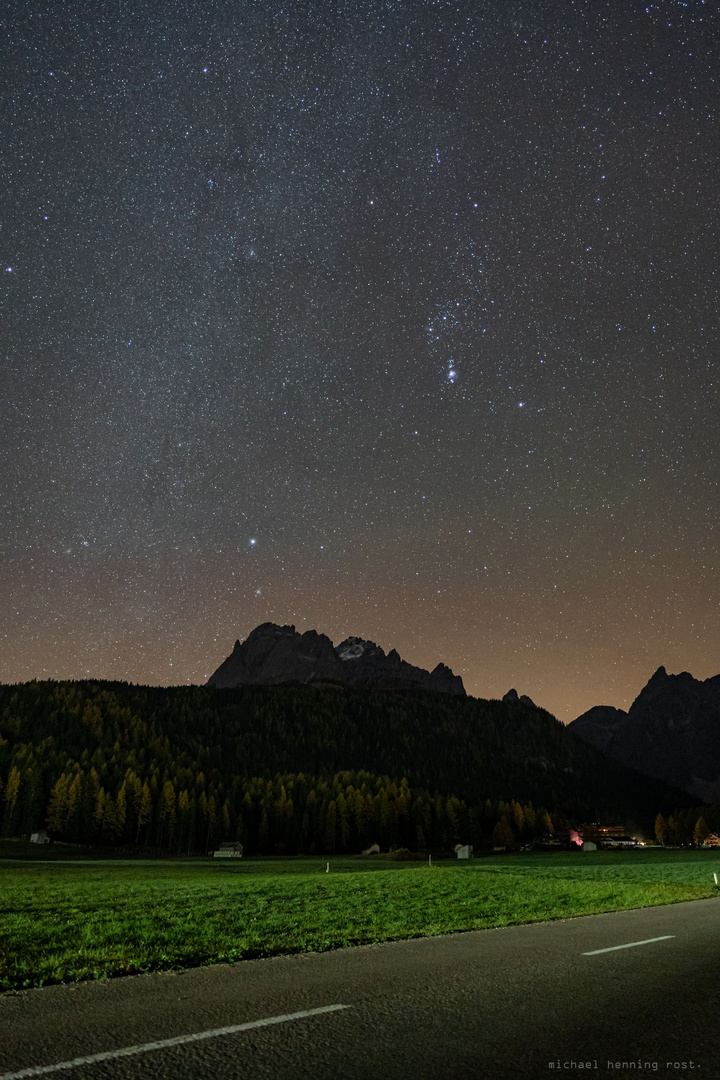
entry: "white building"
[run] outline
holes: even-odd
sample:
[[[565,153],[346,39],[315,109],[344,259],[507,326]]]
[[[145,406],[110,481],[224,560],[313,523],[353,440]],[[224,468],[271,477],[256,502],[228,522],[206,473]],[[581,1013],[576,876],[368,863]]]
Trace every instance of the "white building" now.
[[[219,848],[213,852],[213,857],[218,858],[241,858],[243,854],[243,845],[238,842],[227,842],[220,844]]]

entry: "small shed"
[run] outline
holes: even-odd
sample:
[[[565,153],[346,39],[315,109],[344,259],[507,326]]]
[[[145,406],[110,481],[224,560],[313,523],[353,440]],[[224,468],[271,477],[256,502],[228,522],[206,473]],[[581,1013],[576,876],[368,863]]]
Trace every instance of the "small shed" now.
[[[595,851],[597,850],[597,845],[591,841],[584,841],[582,845],[582,849],[584,852]]]
[[[456,850],[457,858],[460,859],[470,859],[473,855],[473,845],[458,845],[455,850]]]
[[[50,843],[50,838],[45,830],[40,831],[31,833],[30,840],[31,843],[46,844]]]
[[[218,849],[213,852],[213,857],[218,858],[241,858],[243,854],[243,845],[238,842],[229,842],[225,843],[221,843]]]

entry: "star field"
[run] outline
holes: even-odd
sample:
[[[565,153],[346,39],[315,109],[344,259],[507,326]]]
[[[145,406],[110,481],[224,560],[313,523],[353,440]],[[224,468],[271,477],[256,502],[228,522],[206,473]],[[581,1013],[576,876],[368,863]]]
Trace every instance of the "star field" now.
[[[341,637],[358,633],[425,667],[443,659],[478,696],[500,696],[512,685],[567,721],[595,703],[627,706],[658,665],[704,677],[720,672],[718,590],[719,279],[720,31],[715,6],[703,1],[561,0],[490,3],[407,0],[171,3],[10,0],[2,12],[5,189],[0,251],[2,473],[0,477],[0,680],[99,677],[154,683],[202,682],[252,627],[271,618]]]

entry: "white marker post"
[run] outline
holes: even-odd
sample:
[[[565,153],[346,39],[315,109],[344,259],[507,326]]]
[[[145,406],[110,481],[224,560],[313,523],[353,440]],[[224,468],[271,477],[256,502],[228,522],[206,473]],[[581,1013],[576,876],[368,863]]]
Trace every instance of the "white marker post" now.
[[[330,865],[329,860],[326,864],[326,873],[329,873],[330,871]]]
[[[715,871],[713,875],[714,877],[714,882],[717,887],[718,884],[718,876],[716,872]]]
[[[431,854],[429,854],[428,859],[428,865],[431,866],[432,866],[432,858]]]

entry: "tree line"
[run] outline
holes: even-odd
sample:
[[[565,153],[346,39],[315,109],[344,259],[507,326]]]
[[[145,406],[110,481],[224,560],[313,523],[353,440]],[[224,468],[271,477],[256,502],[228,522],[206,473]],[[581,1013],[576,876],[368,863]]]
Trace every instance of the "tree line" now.
[[[677,810],[666,817],[661,813],[657,814],[654,829],[656,841],[663,846],[700,846],[712,832],[720,836],[720,806],[715,805]]]
[[[106,788],[95,766],[86,771],[77,761],[54,782],[42,818],[53,838],[75,843],[142,846],[186,854],[209,851],[222,841],[238,840],[253,854],[356,854],[376,843],[383,850],[447,850],[462,842],[484,847],[491,843],[512,844],[553,829],[553,822],[547,810],[520,803],[488,800],[481,806],[468,806],[464,800],[409,786],[406,780],[345,771],[327,779],[296,774],[277,775],[273,778],[234,778],[229,785],[209,783],[205,774],[186,771],[172,777],[165,773],[142,777],[129,768],[117,790]],[[31,771],[13,765],[4,789],[5,813],[3,833],[27,831],[38,818],[26,816],[33,800]]]

